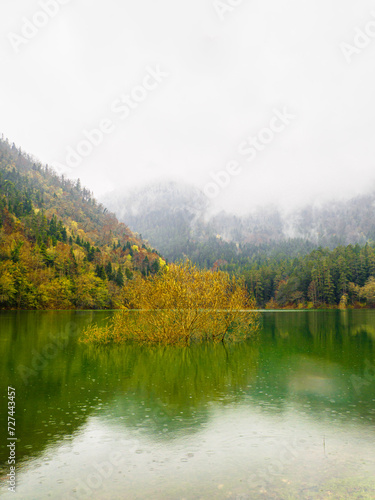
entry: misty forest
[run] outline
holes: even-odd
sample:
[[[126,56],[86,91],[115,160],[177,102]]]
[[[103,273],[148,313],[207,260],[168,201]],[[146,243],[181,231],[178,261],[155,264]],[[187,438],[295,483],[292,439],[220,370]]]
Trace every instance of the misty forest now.
[[[0,2],[1,111],[0,162],[0,499],[12,500],[375,500],[375,187],[374,160],[375,10],[371,0],[267,0],[158,0],[79,0],[7,0]]]
[[[362,456],[364,467],[372,467],[368,426],[353,438],[347,452],[340,451],[341,433],[356,422],[373,421],[373,394],[374,318],[371,310],[375,305],[375,251],[371,196],[359,197],[341,205],[309,207],[288,217],[272,207],[240,217],[221,212],[208,218],[204,196],[195,188],[174,183],[152,184],[129,195],[117,193],[100,203],[78,180],[72,181],[3,139],[0,143],[0,258],[0,303],[2,310],[3,356],[12,362],[1,374],[16,386],[34,388],[20,403],[30,414],[19,418],[18,460],[27,468],[20,485],[22,499],[30,497],[29,481],[39,481],[40,498],[46,498],[52,490],[55,498],[103,498],[104,483],[113,499],[122,498],[124,486],[130,498],[165,498],[165,490],[174,498],[187,491],[191,499],[199,498],[203,487],[205,498],[325,498],[316,493],[315,484],[334,498],[371,498],[375,485],[365,470],[353,471],[350,464],[352,453]],[[97,420],[122,422],[120,431],[106,430],[122,465],[131,463],[146,476],[146,483],[124,477],[108,486],[106,473],[119,467],[102,443],[95,446],[98,457],[88,463],[98,471],[94,475],[84,466],[84,481],[74,478],[73,497],[67,497],[67,479],[57,480],[55,474],[49,474],[47,481],[26,464],[46,456],[60,467],[72,454],[66,449],[59,458],[47,452],[72,435],[65,427],[87,440],[86,425]],[[194,459],[195,449],[215,458],[205,473],[216,476],[227,459],[220,459],[220,448],[234,461],[228,474],[212,485],[198,478],[190,486],[181,474],[175,474],[168,445],[176,442],[179,464]],[[328,403],[327,423],[339,436],[329,438],[333,471],[327,477],[321,452],[314,446],[321,433],[318,422]],[[172,466],[158,466],[168,477],[168,485],[155,496],[158,479],[146,456],[155,454],[155,441],[161,440],[162,452]],[[254,427],[262,438],[255,445],[256,456],[248,446],[249,473],[244,484],[242,471],[235,465],[243,443],[252,443]],[[278,431],[287,401],[297,404],[292,433],[280,438]],[[221,418],[213,425],[208,408],[214,406],[219,413],[230,411],[239,428],[221,429]],[[195,442],[208,426],[223,436],[209,446]],[[303,420],[297,414],[308,407],[312,439],[306,440]],[[36,399],[38,411],[48,413],[48,419],[40,422],[34,408]],[[300,470],[301,480],[295,481],[296,470]],[[107,203],[123,222],[106,208]],[[363,402],[359,408],[356,403],[359,394]],[[340,415],[340,427],[336,427],[336,415]],[[93,488],[93,477],[101,486]]]
[[[223,213],[206,222],[203,195],[192,188],[187,192],[173,184],[161,189],[150,187],[137,195],[137,216],[129,214],[133,232],[102,204],[97,202],[90,191],[80,184],[60,176],[51,168],[43,166],[6,140],[0,142],[1,275],[0,280],[0,307],[5,309],[114,309],[129,306],[129,285],[137,275],[151,277],[161,271],[167,262],[176,263],[188,259],[203,270],[222,271],[243,279],[248,293],[258,308],[276,308],[375,307],[375,245],[371,242],[375,231],[372,205],[375,201],[375,195],[360,197],[343,206],[326,207],[315,211],[310,207],[295,216],[294,238],[285,234],[281,215],[274,210],[241,218]],[[127,219],[120,207],[131,207],[131,200],[125,198],[122,202],[115,197],[110,207]],[[157,192],[150,207],[150,193]],[[164,196],[165,191],[169,192],[170,200]],[[195,209],[190,208],[196,198]]]

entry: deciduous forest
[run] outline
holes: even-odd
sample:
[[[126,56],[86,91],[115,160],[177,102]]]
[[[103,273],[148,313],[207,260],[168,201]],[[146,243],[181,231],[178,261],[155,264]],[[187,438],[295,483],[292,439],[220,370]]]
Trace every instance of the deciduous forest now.
[[[126,305],[125,283],[137,274],[148,275],[157,272],[166,263],[156,251],[150,248],[125,225],[118,222],[115,216],[93,198],[92,193],[80,185],[80,180],[73,181],[59,175],[52,169],[39,163],[3,138],[0,142],[0,307],[8,309],[95,309],[118,308]]]

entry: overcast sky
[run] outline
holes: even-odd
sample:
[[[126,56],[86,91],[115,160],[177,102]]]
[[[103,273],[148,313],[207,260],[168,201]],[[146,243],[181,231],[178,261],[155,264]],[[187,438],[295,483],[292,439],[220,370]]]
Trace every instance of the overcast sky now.
[[[99,196],[120,186],[130,186],[161,177],[179,179],[196,184],[210,196],[211,203],[234,210],[269,201],[291,204],[327,196],[350,196],[374,186],[375,137],[375,2],[361,0],[221,0],[1,0],[0,17],[2,76],[0,83],[0,131],[24,150],[73,177],[78,177]],[[229,166],[231,174],[219,174]],[[102,127],[100,134],[91,131]]]

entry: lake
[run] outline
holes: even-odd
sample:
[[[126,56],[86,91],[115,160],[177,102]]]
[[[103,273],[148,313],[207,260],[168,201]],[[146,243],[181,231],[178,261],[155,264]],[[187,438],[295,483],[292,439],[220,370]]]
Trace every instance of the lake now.
[[[261,333],[254,340],[232,345],[197,345],[190,348],[130,346],[98,348],[79,343],[78,339],[83,327],[94,320],[104,323],[113,312],[0,312],[1,447],[0,496],[5,499],[151,499],[155,500],[196,499],[374,499],[375,492],[375,310],[350,311],[301,311],[263,312]],[[15,388],[16,452],[16,493],[7,491],[8,457],[7,410],[8,386]]]

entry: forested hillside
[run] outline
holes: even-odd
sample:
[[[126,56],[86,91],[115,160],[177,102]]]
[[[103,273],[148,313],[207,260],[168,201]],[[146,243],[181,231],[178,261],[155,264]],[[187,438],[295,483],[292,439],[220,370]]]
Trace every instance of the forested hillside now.
[[[210,236],[214,236],[214,233],[209,233],[207,228],[202,219],[207,207],[207,198],[197,189],[174,182],[150,184],[144,188],[134,189],[130,192],[116,191],[104,197],[103,202],[115,212],[121,221],[127,220],[129,225],[136,231],[150,241],[169,260],[178,261],[188,254],[191,258],[191,245],[198,241],[206,240]]]
[[[248,289],[255,297],[259,306],[274,308],[286,307],[355,306],[375,306],[375,252],[373,244],[375,237],[375,194],[359,196],[346,202],[332,202],[320,207],[309,206],[286,215],[274,208],[263,208],[247,216],[236,216],[222,212],[209,218],[207,199],[195,188],[171,182],[162,184],[152,184],[127,195],[117,192],[108,201],[113,209],[118,209],[119,216],[128,222],[171,260],[188,258],[201,267],[214,270],[221,269],[237,275],[245,276]]]
[[[73,308],[118,308],[126,303],[125,283],[137,273],[148,274],[157,272],[165,263],[158,253],[150,248],[103,206],[92,197],[92,193],[80,185],[80,181],[73,181],[58,175],[54,170],[42,165],[2,138],[0,144],[0,308],[23,308],[27,309],[50,308],[66,309]]]
[[[145,276],[156,274],[166,263],[157,252],[93,198],[92,193],[74,181],[65,178],[2,139],[0,143],[0,308],[48,309],[93,308],[120,308],[128,303],[127,284],[137,273]],[[163,186],[149,194],[146,202],[136,194],[121,207],[135,227],[142,226],[171,259],[188,258],[200,267],[213,270],[220,269],[244,278],[248,289],[261,307],[375,306],[375,249],[370,240],[374,224],[371,217],[373,206],[370,198],[351,202],[347,207],[357,206],[357,212],[352,210],[346,217],[326,213],[325,225],[330,218],[338,229],[330,238],[331,248],[318,247],[319,238],[289,238],[283,233],[281,218],[275,213],[265,211],[258,219],[247,239],[242,238],[250,226],[245,220],[224,214],[220,227],[228,229],[223,234],[217,233],[220,216],[208,221],[204,219],[205,201],[196,191],[170,184],[167,194]],[[337,234],[345,240],[356,224],[363,244],[333,246]],[[339,228],[346,226],[345,238]],[[305,223],[301,225],[307,235],[308,229]]]
[[[363,245],[375,240],[375,191],[344,201],[332,201],[317,205],[310,205],[286,212],[274,207],[263,207],[241,216],[223,212],[211,215],[208,200],[200,190],[192,186],[184,186],[175,182],[150,184],[129,193],[118,191],[105,197],[105,203],[134,229],[149,240],[151,244],[170,260],[175,261],[187,256],[200,265],[211,267],[216,260],[221,259],[229,260],[247,255],[251,257],[257,254],[261,256],[266,252],[283,252],[287,247],[289,256],[305,255],[311,250],[320,246],[332,249],[340,245],[359,244]]]
[[[248,289],[256,298],[258,305],[272,309],[288,307],[295,308],[325,306],[339,306],[343,308],[350,306],[375,306],[375,247],[367,244],[364,246],[357,245],[339,246],[333,250],[320,248],[314,250],[307,255],[293,258],[285,254],[280,254],[269,257],[249,259],[248,262],[224,263],[222,268],[232,273],[244,275]]]

